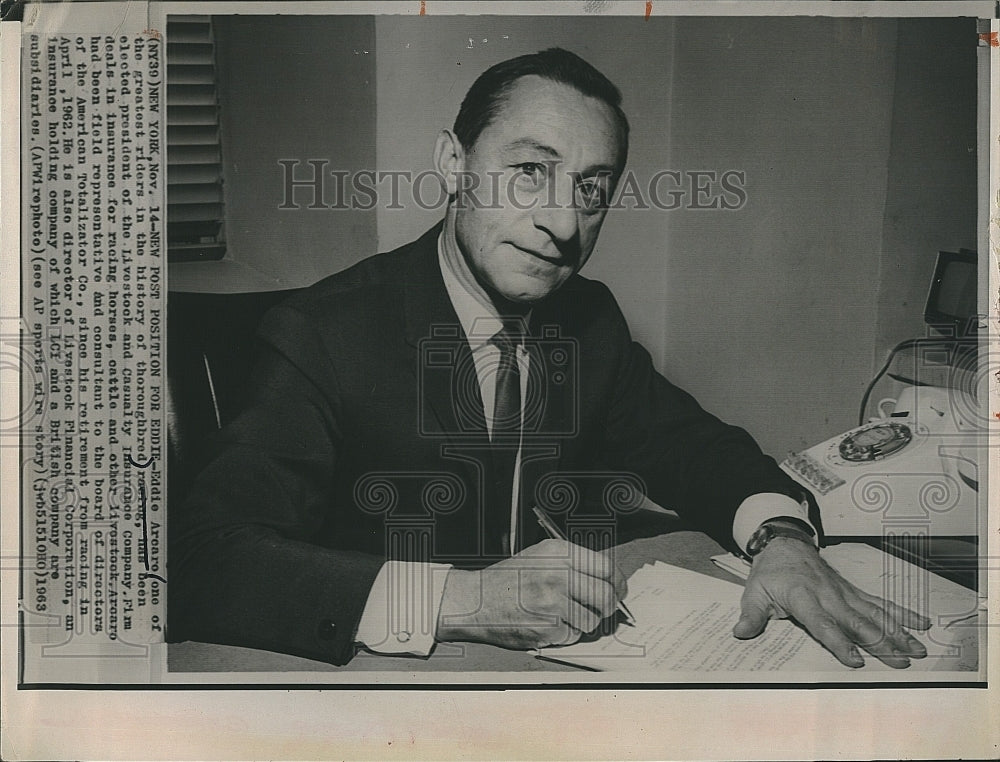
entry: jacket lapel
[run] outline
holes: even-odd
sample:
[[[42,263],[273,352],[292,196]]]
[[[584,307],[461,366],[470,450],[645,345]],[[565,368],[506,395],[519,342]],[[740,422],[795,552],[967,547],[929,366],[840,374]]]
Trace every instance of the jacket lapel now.
[[[440,436],[456,443],[472,440],[488,440],[483,405],[474,363],[467,339],[446,291],[438,263],[437,242],[441,227],[439,223],[413,244],[404,293],[404,306],[406,341],[416,352],[416,361],[413,366],[419,393],[421,435]]]
[[[441,228],[440,223],[413,244],[408,257],[403,291],[406,341],[414,353],[414,361],[410,363],[418,393],[420,437],[434,448],[443,465],[448,464],[463,471],[467,498],[462,509],[435,517],[434,555],[437,559],[474,567],[489,562],[482,554],[491,452],[478,378],[467,338],[445,288],[438,261],[437,243]]]

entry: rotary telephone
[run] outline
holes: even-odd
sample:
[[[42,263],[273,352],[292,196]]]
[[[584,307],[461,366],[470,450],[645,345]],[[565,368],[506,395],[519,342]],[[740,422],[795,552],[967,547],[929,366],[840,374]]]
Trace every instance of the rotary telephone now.
[[[985,435],[975,397],[959,390],[932,386],[909,386],[895,399],[883,399],[878,406],[880,414],[869,422],[798,453],[791,453],[780,467],[811,490],[819,505],[825,531],[828,537],[883,537],[887,532],[956,537],[976,536],[979,528],[979,479],[980,459],[985,457]]]

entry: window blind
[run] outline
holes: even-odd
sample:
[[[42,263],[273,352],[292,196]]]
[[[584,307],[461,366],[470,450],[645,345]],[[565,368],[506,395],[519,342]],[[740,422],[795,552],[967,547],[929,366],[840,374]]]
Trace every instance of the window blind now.
[[[215,49],[210,15],[170,15],[167,22],[167,227],[168,262],[221,259],[225,255],[223,182],[219,112],[216,84]]]

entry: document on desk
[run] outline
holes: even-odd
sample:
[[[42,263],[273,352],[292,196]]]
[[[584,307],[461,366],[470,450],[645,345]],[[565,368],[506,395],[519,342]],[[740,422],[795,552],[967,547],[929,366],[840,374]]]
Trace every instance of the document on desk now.
[[[772,620],[760,637],[749,640],[737,640],[731,632],[739,616],[742,586],[658,562],[641,568],[630,578],[627,602],[635,617],[636,627],[619,626],[615,632],[595,640],[582,641],[569,646],[540,649],[539,657],[603,671],[644,671],[661,675],[668,673],[800,672],[817,673],[848,673],[858,671],[846,667],[801,628],[789,620]],[[928,658],[913,661],[906,673],[940,669],[941,657],[953,656],[949,635],[942,627],[933,627],[925,633],[915,633],[928,650]],[[897,672],[868,656],[863,672],[888,671]],[[876,590],[882,583],[877,577],[872,580]],[[975,610],[975,594],[968,591],[972,597]]]
[[[980,595],[959,584],[920,568],[898,557],[886,553],[864,543],[840,543],[821,549],[821,556],[842,576],[861,590],[888,600],[932,618],[935,624],[945,626],[971,617],[985,610],[985,595]],[[731,554],[723,554],[710,559],[719,567],[745,580],[748,576],[751,568],[748,562]]]

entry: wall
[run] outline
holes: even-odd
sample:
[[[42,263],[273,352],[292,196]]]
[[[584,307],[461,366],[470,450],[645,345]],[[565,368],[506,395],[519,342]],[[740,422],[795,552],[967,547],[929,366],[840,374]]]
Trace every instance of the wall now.
[[[927,334],[922,314],[938,250],[976,249],[977,159],[976,108],[976,22],[972,19],[946,20],[908,19],[899,21],[899,35],[907,43],[898,47],[891,141],[883,233],[875,358],[880,364],[893,345],[905,339]]]
[[[287,288],[307,285],[377,250],[375,212],[308,209],[312,192],[298,193],[299,210],[280,209],[285,188],[280,159],[299,160],[298,172],[308,177],[313,170],[304,163],[310,159],[328,159],[330,169],[352,171],[375,166],[374,20],[370,17],[282,17],[216,16],[217,63],[221,72],[219,94],[224,142],[227,258],[259,276],[259,288]]]
[[[745,170],[747,205],[736,212],[684,210],[671,214],[669,265],[674,276],[669,293],[665,336],[668,373],[726,420],[746,426],[773,456],[816,443],[855,425],[857,405],[871,372],[895,71],[896,21],[885,19],[730,19],[682,19],[677,31],[672,160],[677,167]]]

